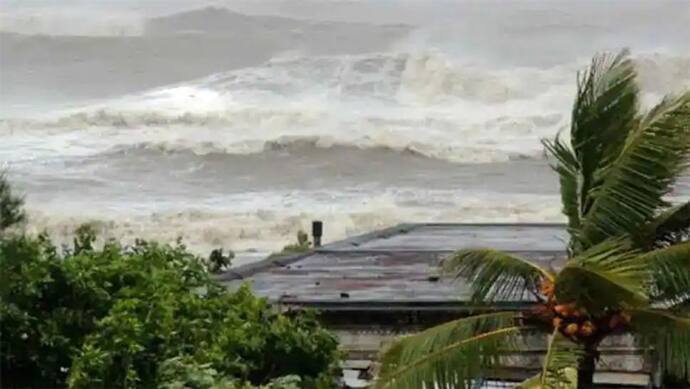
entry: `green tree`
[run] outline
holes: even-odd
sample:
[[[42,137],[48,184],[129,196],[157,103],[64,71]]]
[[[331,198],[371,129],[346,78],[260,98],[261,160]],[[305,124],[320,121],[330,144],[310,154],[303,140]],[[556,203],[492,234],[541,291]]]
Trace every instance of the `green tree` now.
[[[578,89],[573,109],[569,143],[558,138],[544,143],[560,179],[563,211],[567,218],[570,237],[567,262],[559,271],[542,268],[519,256],[490,249],[474,249],[457,252],[444,263],[445,272],[470,281],[475,303],[487,303],[531,296],[536,299],[534,309],[528,311],[491,313],[456,320],[397,341],[383,353],[376,388],[465,388],[497,367],[506,352],[519,352],[525,345],[526,334],[547,333],[548,347],[541,374],[521,384],[523,388],[591,388],[600,341],[613,334],[632,333],[643,347],[653,351],[663,371],[685,381],[690,374],[690,243],[687,239],[690,228],[690,202],[672,207],[665,198],[672,190],[678,175],[688,168],[690,153],[690,92],[665,98],[648,112],[640,113],[635,69],[626,51],[617,55],[597,55],[587,70],[578,77]]]
[[[209,364],[200,364],[192,359],[188,358],[182,358],[176,357],[162,362],[159,368],[159,374],[158,387],[162,389],[301,389],[302,379],[298,376],[287,376],[278,378],[271,381],[268,384],[257,387],[251,384],[239,382],[235,380],[222,375]]]
[[[25,219],[25,214],[22,207],[23,205],[23,199],[20,197],[12,193],[11,187],[7,179],[7,175],[5,171],[0,171],[0,233],[7,228],[24,221]]]
[[[188,253],[182,244],[172,246],[140,241],[131,246],[122,246],[113,240],[98,249],[92,228],[79,228],[72,248],[60,252],[46,236],[33,237],[17,235],[0,238],[0,327],[2,336],[0,355],[2,387],[61,387],[82,388],[139,387],[248,388],[264,385],[266,389],[293,389],[298,381],[301,388],[327,388],[333,386],[338,372],[339,354],[335,337],[320,326],[312,312],[279,313],[272,309],[265,300],[255,297],[246,286],[232,292],[216,282],[208,272],[206,261]]]

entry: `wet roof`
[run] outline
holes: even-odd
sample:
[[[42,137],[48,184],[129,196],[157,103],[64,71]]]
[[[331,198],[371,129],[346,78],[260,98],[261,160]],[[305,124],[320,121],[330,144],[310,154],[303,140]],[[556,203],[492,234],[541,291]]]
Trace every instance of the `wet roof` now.
[[[327,245],[303,255],[269,259],[253,264],[232,269],[221,278],[234,284],[248,280],[257,294],[279,302],[332,307],[357,305],[360,309],[380,309],[384,306],[407,304],[433,306],[453,305],[459,307],[469,301],[468,286],[439,276],[438,264],[456,249],[489,247],[516,253],[547,267],[565,256],[564,250],[566,238],[565,226],[557,224],[404,224]]]
[[[271,258],[252,264],[234,268],[224,274],[220,279],[234,285],[249,281],[256,293],[282,305],[315,307],[338,317],[359,317],[364,312],[382,313],[411,311],[416,312],[447,312],[462,314],[477,308],[470,305],[468,285],[439,276],[438,263],[458,249],[490,247],[518,254],[545,267],[556,267],[563,262],[567,238],[565,226],[558,224],[404,224],[330,244],[301,255]],[[633,347],[634,339],[624,336],[612,336],[602,341],[601,369],[594,378],[601,383],[614,383],[619,387],[648,387],[650,380],[649,369],[641,352]],[[341,339],[344,345],[366,353],[368,345],[378,349],[386,331],[379,333],[375,322],[369,327],[346,327],[344,331],[351,334]],[[511,357],[505,364],[511,368],[503,374],[521,381],[528,368],[540,365],[544,349],[533,345],[532,349]],[[493,304],[492,309],[514,309],[532,302],[527,298]],[[513,382],[497,380],[478,382],[477,386],[483,388],[513,387]],[[367,382],[349,377],[359,387]],[[366,342],[366,336],[372,336],[378,341]],[[349,375],[357,377],[361,368]]]
[[[567,241],[567,235],[564,226],[559,224],[404,224],[392,228],[331,244],[323,248],[330,251],[354,251],[367,250],[400,252],[401,251],[452,251],[468,248],[486,247],[513,252],[528,251],[563,251]]]

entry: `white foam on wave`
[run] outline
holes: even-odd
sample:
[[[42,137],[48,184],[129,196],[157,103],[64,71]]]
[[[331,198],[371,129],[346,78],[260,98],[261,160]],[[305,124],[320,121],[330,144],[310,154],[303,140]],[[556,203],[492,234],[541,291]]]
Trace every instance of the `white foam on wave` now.
[[[262,66],[221,73],[199,80],[61,113],[48,120],[3,120],[0,130],[22,145],[55,142],[55,147],[47,145],[41,149],[59,149],[67,153],[99,153],[115,147],[146,146],[175,150],[184,149],[196,152],[256,153],[264,151],[268,145],[299,139],[317,139],[316,146],[342,145],[362,148],[383,147],[398,150],[412,150],[431,157],[466,162],[505,161],[516,155],[535,156],[540,153],[539,138],[553,134],[563,123],[563,112],[572,93],[569,81],[571,73],[560,68],[493,70],[454,61],[438,53],[420,54],[398,53],[324,57],[285,57],[271,61]],[[35,140],[46,135],[46,131],[51,134],[49,139]]]
[[[17,159],[26,158],[26,147],[34,151],[33,156],[88,155],[125,147],[148,147],[172,151],[187,150],[200,154],[215,153],[241,154],[262,152],[274,145],[309,140],[317,147],[340,145],[363,148],[382,147],[397,150],[410,150],[431,157],[460,162],[506,161],[516,157],[538,157],[542,154],[539,139],[552,136],[567,125],[574,88],[574,72],[584,64],[575,63],[544,68],[494,69],[459,61],[436,52],[419,54],[397,53],[320,57],[283,56],[259,66],[221,73],[197,80],[59,113],[51,118],[0,120],[0,133],[6,140],[7,149],[21,151]],[[651,104],[665,92],[690,84],[690,57],[659,53],[637,55],[645,104]]]
[[[292,242],[298,229],[308,231],[311,221],[316,219],[325,221],[325,241],[335,241],[346,237],[403,222],[418,221],[458,222],[497,222],[562,221],[557,195],[503,195],[495,193],[471,194],[455,191],[391,188],[383,192],[276,192],[245,194],[212,203],[194,205],[168,204],[153,211],[145,207],[130,207],[125,211],[104,206],[90,206],[81,202],[72,204],[62,201],[59,209],[43,204],[31,204],[29,231],[34,232],[46,230],[59,242],[69,243],[74,229],[84,222],[92,222],[102,237],[113,237],[129,243],[136,238],[150,239],[170,243],[180,237],[195,252],[206,254],[213,248],[221,246],[245,253],[250,252],[266,253],[279,250],[286,244]]]
[[[93,225],[102,239],[113,238],[130,244],[138,238],[163,242],[173,242],[180,238],[194,252],[204,256],[217,247],[235,250],[241,257],[258,259],[270,253],[279,251],[284,245],[294,242],[297,230],[309,231],[312,220],[322,220],[325,225],[325,242],[331,242],[355,235],[405,222],[464,222],[468,223],[525,222],[564,222],[559,195],[555,194],[529,194],[426,189],[418,188],[389,188],[384,191],[303,191],[248,193],[206,202],[180,203],[158,202],[156,208],[143,204],[120,204],[116,206],[104,206],[100,204],[88,204],[76,199],[72,202],[61,201],[58,207],[47,204],[30,204],[28,231],[32,233],[47,231],[58,243],[69,244],[77,227],[85,223]],[[690,192],[669,198],[674,203],[688,202]]]
[[[574,87],[574,73],[583,63],[540,68],[495,69],[467,63],[436,53],[396,53],[352,56],[311,57],[285,56],[260,66],[212,75],[206,78],[67,111],[48,118],[21,120],[3,120],[0,124],[0,160],[30,164],[32,172],[50,165],[41,163],[47,159],[69,159],[140,147],[176,152],[249,154],[299,146],[328,148],[337,145],[412,151],[436,158],[460,162],[506,161],[517,156],[535,157],[541,155],[540,137],[550,137],[567,124]],[[142,238],[170,241],[180,236],[199,253],[222,244],[241,251],[273,251],[292,240],[295,232],[317,218],[327,222],[327,239],[331,240],[405,221],[561,221],[559,200],[556,195],[505,193],[467,193],[416,188],[401,191],[391,187],[387,192],[336,193],[274,192],[245,194],[241,197],[214,198],[215,203],[198,204],[195,196],[179,199],[169,196],[146,204],[145,199],[102,199],[113,203],[88,204],[81,200],[29,205],[32,231],[47,229],[60,240],[68,241],[73,229],[81,223],[96,220],[104,235],[125,239]],[[642,81],[648,92],[658,95],[674,87],[690,84],[689,57],[664,54],[638,56]],[[49,180],[52,172],[42,170],[38,179]]]

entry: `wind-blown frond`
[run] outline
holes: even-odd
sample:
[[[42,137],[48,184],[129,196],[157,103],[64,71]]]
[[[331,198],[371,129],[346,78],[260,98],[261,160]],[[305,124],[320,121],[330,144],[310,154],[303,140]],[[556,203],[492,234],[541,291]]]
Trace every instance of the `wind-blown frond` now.
[[[631,248],[631,244],[625,240],[609,240],[591,248],[569,260],[558,276],[555,286],[555,291],[558,301],[565,302],[575,302],[578,306],[585,307],[591,313],[599,313],[608,308],[619,308],[625,306],[639,306],[648,302],[648,285],[649,273],[648,264],[638,252]]]
[[[678,174],[688,167],[690,160],[690,91],[678,97],[674,98],[667,97],[645,117],[629,136],[627,142],[616,159],[596,174],[601,183],[590,190],[589,198],[592,204],[582,219],[582,236],[588,244],[593,245],[613,236],[634,235],[644,224],[653,220],[659,208],[667,205],[663,197],[671,191]]]
[[[417,334],[399,339],[384,351],[380,359],[381,367],[374,387],[378,389],[388,388],[401,389],[440,388],[467,388],[475,380],[482,377],[489,369],[497,365],[499,357],[502,353],[518,350],[518,334],[527,329],[517,325],[518,314],[514,312],[505,312],[480,315],[452,321]]]
[[[552,141],[544,139],[542,142],[547,153],[556,159],[556,164],[551,167],[559,176],[561,197],[563,206],[562,210],[568,221],[568,228],[571,234],[577,234],[581,222],[580,188],[580,165],[573,151],[557,137]],[[571,246],[575,243],[571,240]],[[571,251],[576,248],[570,247]]]
[[[653,348],[657,355],[663,371],[679,378],[690,378],[690,317],[676,316],[668,312],[650,309],[645,310],[631,310],[632,320],[630,324],[640,342],[644,346]]]
[[[486,302],[524,298],[526,292],[537,293],[542,279],[554,280],[554,276],[548,271],[524,258],[500,251],[488,249],[468,249],[457,252],[445,261],[443,267],[444,272],[451,274],[455,277],[467,279],[470,283],[473,302]]]
[[[643,258],[650,268],[650,276],[652,284],[652,295],[654,300],[669,306],[680,304],[687,300],[690,300],[690,242],[684,242],[644,254]]]
[[[642,228],[640,233],[636,240],[641,247],[648,248],[661,247],[677,243],[686,240],[690,240],[690,201],[673,207],[662,213],[649,223]]]
[[[601,167],[607,165],[618,156],[623,148],[629,132],[634,128],[637,120],[638,100],[638,88],[636,82],[636,73],[628,52],[624,50],[617,55],[601,54],[594,57],[588,70],[578,76],[578,88],[571,119],[571,141],[573,150],[579,164],[582,181],[580,187],[580,215],[586,214],[590,206],[589,191],[598,184],[595,174]]]
[[[582,347],[572,342],[566,338],[557,330],[550,336],[547,352],[542,365],[542,372],[536,376],[529,379],[517,386],[517,389],[577,389],[577,369],[584,352]]]

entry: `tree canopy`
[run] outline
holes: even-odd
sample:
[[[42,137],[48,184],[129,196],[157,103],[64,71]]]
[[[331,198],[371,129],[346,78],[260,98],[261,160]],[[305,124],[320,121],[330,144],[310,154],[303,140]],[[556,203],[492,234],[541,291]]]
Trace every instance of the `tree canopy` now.
[[[7,179],[7,173],[4,171],[0,171],[0,232],[1,234],[4,230],[25,220],[25,214],[22,207],[23,205],[23,199],[12,192],[12,189]]]
[[[254,296],[246,286],[232,292],[213,280],[207,269],[210,263],[188,253],[183,245],[164,245],[142,241],[126,247],[112,240],[98,249],[90,228],[79,229],[72,247],[59,249],[44,235],[38,237],[7,235],[0,240],[0,321],[2,337],[0,354],[3,387],[43,387],[104,388],[108,387],[221,388],[249,389],[256,385],[266,389],[325,388],[332,387],[338,374],[339,354],[335,337],[320,326],[314,314],[309,312],[277,313],[264,300]]]

